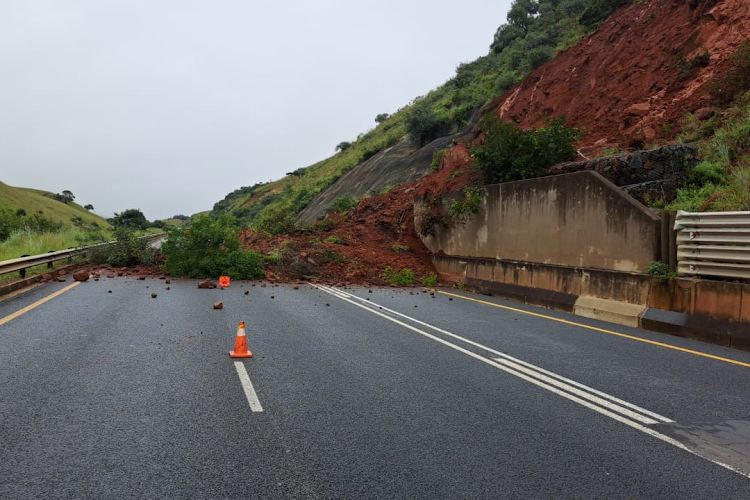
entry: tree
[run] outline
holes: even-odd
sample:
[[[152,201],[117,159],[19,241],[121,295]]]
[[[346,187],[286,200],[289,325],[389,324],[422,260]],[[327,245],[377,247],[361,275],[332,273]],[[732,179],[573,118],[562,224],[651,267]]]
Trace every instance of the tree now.
[[[15,213],[16,217],[20,217],[19,218],[27,215],[26,210],[22,208],[18,208]]]
[[[93,205],[89,204],[88,204],[83,207],[83,208],[89,211],[94,210],[94,209]]]
[[[142,212],[138,209],[129,209],[119,213],[115,213],[115,216],[108,221],[116,227],[125,227],[133,229],[146,229],[150,224]]]
[[[62,193],[58,193],[54,195],[54,199],[61,202],[68,204],[74,201],[75,197],[72,192],[68,190],[64,190]]]
[[[345,151],[351,147],[351,142],[345,141],[343,141],[337,145],[335,149],[335,151]]]
[[[376,123],[380,124],[387,120],[388,119],[390,115],[387,113],[381,113],[377,115],[376,115],[375,119]]]

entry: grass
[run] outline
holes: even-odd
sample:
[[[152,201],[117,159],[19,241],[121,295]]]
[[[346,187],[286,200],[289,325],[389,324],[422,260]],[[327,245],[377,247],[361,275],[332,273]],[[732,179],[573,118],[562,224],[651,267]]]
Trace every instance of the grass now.
[[[676,200],[666,207],[670,210],[703,211],[743,211],[750,210],[750,91],[738,98],[722,117],[718,116],[702,122],[691,115],[687,115],[680,138],[682,142],[700,141],[701,161],[690,173],[687,186],[678,191]]]
[[[66,228],[57,232],[41,234],[26,230],[14,232],[9,239],[0,244],[0,261],[15,259],[25,255],[39,255],[47,252],[79,247],[100,242],[105,240],[104,236],[77,228]]]
[[[70,226],[72,218],[80,217],[84,223],[91,226],[95,223],[102,228],[110,228],[109,223],[103,218],[86,210],[76,203],[66,204],[53,199],[53,194],[44,191],[24,188],[13,187],[0,182],[0,209],[9,209],[14,212],[22,207],[28,214],[39,214],[48,219]]]

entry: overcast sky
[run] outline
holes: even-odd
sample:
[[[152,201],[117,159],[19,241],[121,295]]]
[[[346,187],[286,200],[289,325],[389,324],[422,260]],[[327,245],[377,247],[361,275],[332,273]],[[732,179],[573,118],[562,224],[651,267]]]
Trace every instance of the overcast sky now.
[[[504,22],[511,0],[418,0],[340,1],[165,0],[0,0],[0,182],[56,192],[71,190],[80,204],[94,204],[95,212],[106,217],[129,208],[140,208],[149,220],[208,210],[228,193],[240,187],[278,178],[330,156],[337,144],[371,128],[378,113],[394,111],[452,78],[456,65],[487,54],[495,29]]]

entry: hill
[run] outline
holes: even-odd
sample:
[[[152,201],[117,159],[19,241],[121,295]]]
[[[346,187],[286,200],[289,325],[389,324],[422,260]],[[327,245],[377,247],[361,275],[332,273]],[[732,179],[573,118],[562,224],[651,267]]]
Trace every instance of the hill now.
[[[469,198],[467,187],[482,181],[473,152],[482,143],[490,118],[533,130],[560,115],[583,132],[577,144],[581,156],[593,157],[685,142],[698,142],[700,159],[685,165],[681,188],[671,190],[668,197],[650,201],[652,206],[694,210],[750,210],[750,144],[747,140],[750,123],[750,61],[750,5],[742,0],[679,1],[645,0],[637,2],[610,0],[515,0],[506,24],[499,26],[487,56],[458,67],[455,78],[389,117],[377,116],[378,126],[349,143],[342,143],[337,154],[317,164],[290,172],[284,179],[237,190],[215,205],[212,216],[230,211],[253,230],[242,232],[246,244],[266,252],[276,273],[290,277],[315,276],[328,280],[383,281],[383,269],[396,265],[418,270],[417,278],[429,276],[430,268],[413,223],[413,201],[419,197],[433,199],[445,195]],[[339,207],[338,213],[309,225],[331,205]],[[295,224],[309,233],[293,232]],[[276,238],[261,233],[285,234]]]
[[[36,215],[49,221],[67,226],[79,226],[91,228],[109,228],[110,226],[107,220],[85,209],[74,202],[64,203],[55,199],[53,193],[33,189],[14,187],[0,182],[0,211],[11,211],[15,217],[17,211],[22,210],[29,216]]]

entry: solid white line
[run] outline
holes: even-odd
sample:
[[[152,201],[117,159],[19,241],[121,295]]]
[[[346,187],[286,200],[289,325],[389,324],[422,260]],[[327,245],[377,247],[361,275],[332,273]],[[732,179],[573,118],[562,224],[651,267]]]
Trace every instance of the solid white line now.
[[[263,409],[258,398],[243,362],[235,361],[234,364],[247,399],[250,407],[253,412],[263,412]]]
[[[571,394],[554,387],[524,373],[518,371],[498,362],[481,356],[426,332],[371,308],[353,301],[336,290],[325,287],[319,286],[325,292],[338,297],[342,300],[404,327],[437,342],[522,379],[615,420],[685,451],[750,479],[750,473],[713,459],[701,455],[687,447],[678,441],[630,419]],[[420,321],[412,318],[416,322],[421,323]]]
[[[328,287],[322,287],[325,291],[332,292],[340,298],[353,298],[372,308],[377,307],[383,310],[421,325],[481,349],[510,362],[510,366],[567,391],[585,398],[595,403],[621,413],[642,423],[649,425],[660,423],[673,423],[673,420],[640,407],[636,405],[544,369],[465,338],[398,312],[382,306],[371,301],[367,301],[355,295]],[[520,364],[530,370],[524,370],[522,366],[516,366]],[[501,362],[500,358],[495,360]]]

